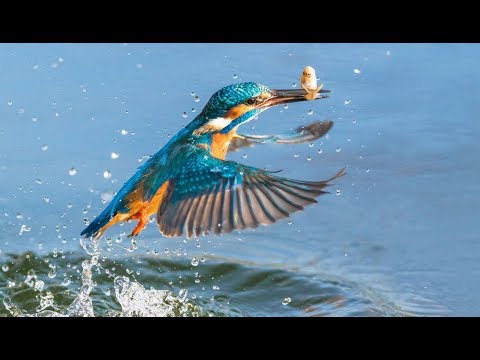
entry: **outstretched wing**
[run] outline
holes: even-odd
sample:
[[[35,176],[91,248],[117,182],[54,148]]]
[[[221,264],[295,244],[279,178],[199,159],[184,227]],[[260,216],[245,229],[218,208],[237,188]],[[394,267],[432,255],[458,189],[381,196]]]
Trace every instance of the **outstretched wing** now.
[[[273,142],[286,144],[301,143],[316,140],[327,133],[333,125],[333,121],[318,121],[305,126],[298,127],[292,131],[287,133],[276,135],[258,135],[238,134],[231,140],[228,151],[233,152],[242,147],[250,147],[255,144]]]
[[[197,165],[184,167],[189,171],[180,172],[175,178],[170,179],[166,197],[158,208],[156,220],[162,234],[170,237],[181,236],[185,229],[187,238],[213,233],[217,234],[230,232],[237,229],[252,228],[273,223],[279,219],[286,218],[292,213],[303,209],[305,205],[317,202],[315,198],[327,192],[323,190],[330,181],[345,174],[343,169],[330,179],[316,182],[294,180],[276,176],[267,171],[229,161],[220,160],[204,152],[202,159]]]

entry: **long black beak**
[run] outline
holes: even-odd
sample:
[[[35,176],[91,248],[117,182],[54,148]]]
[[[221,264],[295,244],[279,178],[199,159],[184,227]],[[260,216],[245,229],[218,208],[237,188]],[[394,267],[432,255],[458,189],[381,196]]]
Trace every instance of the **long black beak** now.
[[[286,103],[304,101],[308,100],[306,97],[307,91],[303,89],[276,90],[272,90],[274,96],[263,103],[269,107],[277,105]],[[312,100],[316,100],[329,97],[321,94],[326,93],[332,92],[330,90],[322,89],[316,94],[316,97]]]

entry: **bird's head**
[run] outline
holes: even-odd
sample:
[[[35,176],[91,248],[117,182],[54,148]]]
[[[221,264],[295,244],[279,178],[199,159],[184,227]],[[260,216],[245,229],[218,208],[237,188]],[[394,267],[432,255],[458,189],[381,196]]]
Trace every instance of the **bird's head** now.
[[[211,132],[227,133],[238,126],[251,120],[258,114],[267,109],[277,105],[308,100],[304,97],[307,93],[304,89],[276,90],[270,89],[266,86],[253,82],[245,82],[224,87],[213,94],[199,116],[201,115],[202,121],[194,132],[200,134]],[[317,95],[315,100],[328,97],[321,94],[331,91],[322,89]]]

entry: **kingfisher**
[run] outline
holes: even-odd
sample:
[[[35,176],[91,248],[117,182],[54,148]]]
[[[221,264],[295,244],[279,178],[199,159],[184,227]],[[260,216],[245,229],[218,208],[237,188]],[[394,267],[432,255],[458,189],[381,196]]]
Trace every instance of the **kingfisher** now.
[[[278,105],[308,100],[305,89],[275,90],[253,81],[228,85],[214,93],[199,114],[183,128],[162,148],[147,160],[123,186],[102,212],[81,232],[82,236],[97,239],[103,235],[108,228],[117,223],[139,220],[129,237],[137,236],[146,226],[151,216],[156,214],[156,223],[161,234],[167,237],[178,237],[184,234],[187,238],[224,233],[271,224],[280,219],[289,217],[291,213],[304,209],[305,205],[316,203],[316,197],[329,192],[323,190],[333,180],[345,174],[345,167],[328,180],[316,181],[295,180],[276,175],[277,171],[269,171],[225,159],[228,151],[233,151],[242,146],[250,146],[255,143],[296,143],[320,137],[331,128],[333,122],[318,122],[306,127],[299,128],[290,135],[243,135],[237,132],[238,127],[257,117],[261,112]],[[329,90],[321,89],[313,100],[326,98]]]

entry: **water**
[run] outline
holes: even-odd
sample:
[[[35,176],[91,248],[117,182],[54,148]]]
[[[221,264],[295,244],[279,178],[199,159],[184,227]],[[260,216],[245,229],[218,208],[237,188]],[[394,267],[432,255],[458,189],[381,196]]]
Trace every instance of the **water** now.
[[[1,44],[0,53],[0,209],[0,316],[478,316],[480,264],[476,206],[480,200],[478,163],[480,126],[480,106],[474,95],[480,91],[479,44],[208,44],[78,44]],[[315,205],[269,227],[191,240],[163,238],[151,222],[133,244],[127,236],[135,224],[112,227],[98,243],[80,242],[79,231],[99,213],[136,168],[197,114],[213,92],[231,82],[256,81],[274,88],[293,88],[306,64],[315,67],[319,82],[332,91],[330,99],[270,109],[242,128],[244,133],[273,134],[313,121],[331,119],[335,123],[329,135],[312,143],[297,145],[260,145],[230,154],[230,159],[262,168],[283,169],[284,176],[306,179],[327,179],[345,165],[348,173]]]

